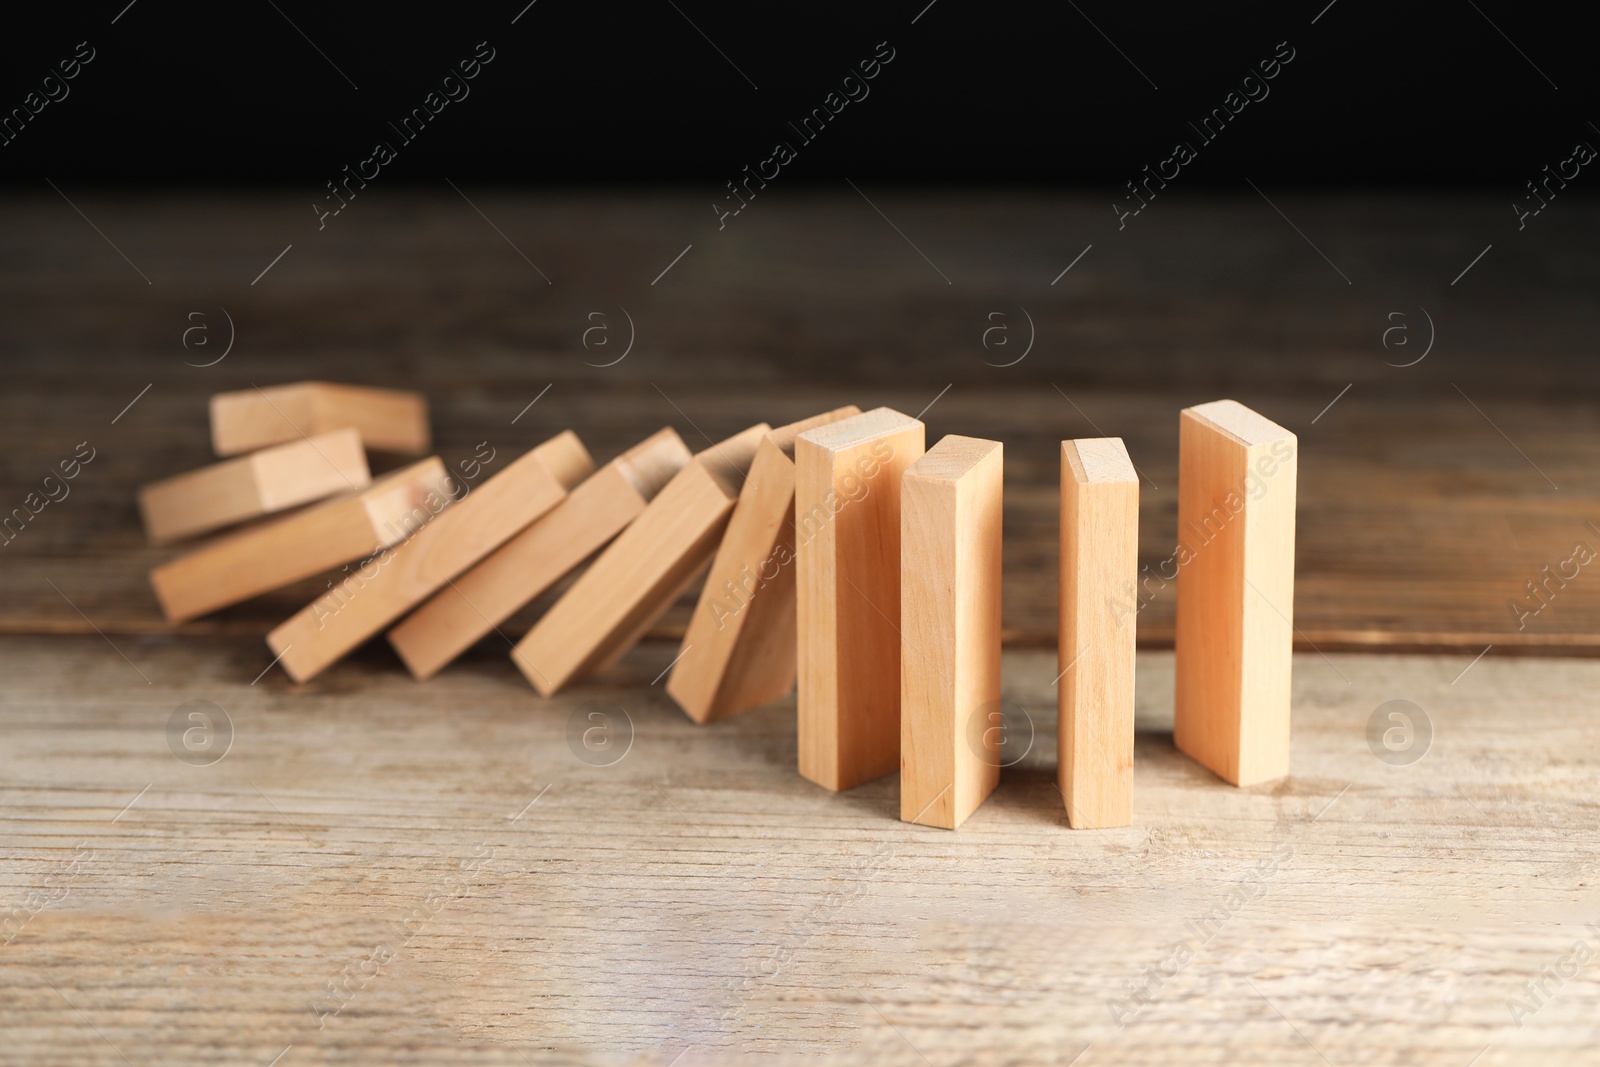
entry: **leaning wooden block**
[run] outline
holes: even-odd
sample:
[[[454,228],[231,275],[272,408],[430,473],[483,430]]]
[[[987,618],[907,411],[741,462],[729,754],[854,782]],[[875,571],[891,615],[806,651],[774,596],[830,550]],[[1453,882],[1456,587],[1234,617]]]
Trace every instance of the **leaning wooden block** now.
[[[958,828],[998,785],[1000,756],[990,724],[1000,709],[1002,491],[1003,451],[1000,442],[948,435],[905,471],[901,489],[900,817],[907,822],[950,829]]]
[[[374,450],[413,454],[424,453],[430,446],[427,405],[422,393],[312,381],[217,394],[209,401],[213,447],[218,456],[233,455],[312,435],[353,427],[359,431],[366,446]]]
[[[1131,820],[1134,744],[1135,610],[1122,607],[1134,598],[1138,569],[1138,477],[1120,437],[1063,441],[1061,462],[1058,723],[1058,784],[1071,826],[1082,829],[1126,826]]]
[[[1177,583],[1175,741],[1180,749],[1231,783],[1243,786],[1284,776],[1289,770],[1291,668],[1297,449],[1296,435],[1233,400],[1222,400],[1183,410],[1180,421],[1179,530]]]
[[[154,545],[202,534],[371,484],[371,479],[359,433],[349,429],[296,440],[246,456],[212,465],[145,486],[139,492],[139,502],[148,538]]]
[[[388,633],[388,639],[416,678],[425,680],[603,546],[636,518],[667,482],[690,462],[692,456],[675,430],[667,427],[620,455],[577,486],[561,503],[442,590]]]
[[[546,613],[512,651],[512,660],[541,694],[548,696],[576,679],[618,660],[706,569],[724,531],[759,441],[771,428],[764,422],[696,454]]]
[[[294,681],[307,680],[386,627],[561,501],[567,490],[594,469],[592,461],[575,434],[568,431],[530,451],[464,495],[406,540],[377,554],[328,592],[272,631],[266,640]]]
[[[681,655],[669,677],[666,689],[693,721],[702,723],[734,715],[785,695],[795,683],[796,643],[794,556],[794,446],[799,433],[861,413],[852,405],[772,430],[760,443],[681,646],[695,655]]]
[[[149,578],[169,622],[182,622],[358,560],[402,540],[449,502],[450,480],[440,459],[433,457],[380,478],[368,488],[226,536],[152,570]]]
[[[898,770],[900,737],[900,494],[902,473],[924,453],[924,424],[885,407],[799,434],[796,444],[796,495],[799,773],[834,792]]]

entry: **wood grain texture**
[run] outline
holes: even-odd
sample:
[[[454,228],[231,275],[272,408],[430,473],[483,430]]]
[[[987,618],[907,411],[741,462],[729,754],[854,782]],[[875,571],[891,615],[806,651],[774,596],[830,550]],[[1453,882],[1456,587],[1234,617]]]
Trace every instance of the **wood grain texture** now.
[[[1058,785],[1072,827],[1102,828],[1128,825],[1131,819],[1135,738],[1135,659],[1138,594],[1139,477],[1120,438],[1097,438],[1062,442],[1059,676],[1057,682],[1058,744]]]
[[[1003,483],[1003,447],[999,442],[948,435],[907,468],[901,481],[900,592],[900,817],[904,821],[949,829],[959,828],[999,784],[1002,753],[995,728],[1001,721],[1001,614],[1000,589]]]
[[[796,682],[795,511],[794,445],[801,432],[860,414],[859,407],[849,405],[771,430],[760,442],[685,634],[680,655],[667,679],[667,690],[693,721],[704,723],[739,713],[785,695]]]
[[[880,408],[800,434],[796,441],[796,534],[798,721],[800,774],[836,792],[896,771],[899,765],[900,638],[900,479],[924,450],[924,424],[889,408]]]
[[[418,392],[310,381],[216,394],[209,402],[212,447],[218,456],[229,456],[340,429],[356,428],[368,449],[409,454],[425,453],[431,444],[426,397]]]
[[[1181,414],[1179,497],[1179,546],[1174,558],[1177,571],[1177,692],[1175,737],[1178,747],[1236,786],[1282,777],[1289,771],[1298,445],[1296,435],[1233,400],[1221,400],[1186,409]]]

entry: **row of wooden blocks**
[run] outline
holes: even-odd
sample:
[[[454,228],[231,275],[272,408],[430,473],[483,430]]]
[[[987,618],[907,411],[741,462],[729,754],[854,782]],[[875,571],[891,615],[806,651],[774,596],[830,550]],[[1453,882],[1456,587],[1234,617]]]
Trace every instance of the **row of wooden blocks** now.
[[[151,580],[169,621],[183,621],[332,570],[326,591],[266,637],[291,678],[302,683],[382,632],[417,679],[427,679],[581,564],[593,560],[512,649],[511,660],[544,696],[618,660],[696,580],[705,579],[665,689],[696,723],[713,722],[785,696],[798,680],[798,759],[801,775],[836,792],[899,770],[902,819],[954,829],[996,788],[1001,762],[1000,597],[1003,447],[995,441],[949,435],[925,451],[924,424],[892,410],[846,407],[775,429],[763,422],[694,454],[670,427],[660,430],[599,468],[570,430],[505,463],[487,442],[454,473],[432,457],[372,480],[365,450],[420,453],[429,447],[425,400],[415,394],[315,382],[217,395],[210,406],[217,454],[241,456],[146,487],[139,497],[149,537],[160,544],[257,519],[153,570]],[[1058,780],[1071,826],[1123,826],[1131,820],[1136,615],[1158,583],[1177,582],[1176,744],[1226,780],[1244,785],[1287,773],[1296,459],[1295,435],[1226,399],[1181,412],[1178,552],[1152,571],[1138,566],[1138,476],[1119,438],[1063,441],[1061,460],[1061,598]]]

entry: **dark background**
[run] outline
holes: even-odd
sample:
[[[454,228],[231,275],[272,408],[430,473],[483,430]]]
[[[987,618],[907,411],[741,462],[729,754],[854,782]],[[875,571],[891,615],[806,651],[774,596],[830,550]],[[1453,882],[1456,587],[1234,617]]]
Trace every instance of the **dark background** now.
[[[97,56],[0,156],[0,184],[43,188],[43,178],[81,186],[286,186],[312,195],[345,164],[354,164],[480,40],[495,48],[496,58],[383,175],[384,186],[462,181],[533,185],[723,182],[759,159],[880,41],[888,41],[896,57],[785,173],[784,183],[1045,184],[1121,191],[1122,183],[1169,154],[1173,142],[1284,40],[1296,58],[1180,178],[1186,188],[1238,188],[1244,176],[1263,186],[1476,188],[1503,191],[1509,204],[1525,182],[1568,155],[1578,138],[1600,138],[1588,121],[1594,76],[1589,38],[1561,19],[1497,0],[1411,5],[1346,0],[1244,5],[1016,4],[899,0],[892,4],[716,5],[694,0],[615,5],[539,0],[512,24],[526,3],[339,6],[267,0],[220,6],[113,0],[11,16],[0,43],[0,109],[8,112],[84,39]]]

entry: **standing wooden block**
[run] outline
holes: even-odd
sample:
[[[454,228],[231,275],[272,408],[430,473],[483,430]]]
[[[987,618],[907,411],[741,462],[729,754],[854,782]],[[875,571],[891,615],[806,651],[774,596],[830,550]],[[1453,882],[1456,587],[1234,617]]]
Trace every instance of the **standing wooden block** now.
[[[794,451],[797,434],[861,413],[852,405],[772,430],[760,443],[704,587],[667,684],[667,690],[693,721],[703,723],[735,715],[785,695],[796,681],[796,639],[794,554]]]
[[[672,478],[643,512],[620,534],[513,649],[512,660],[541,694],[548,696],[574,680],[613,663],[624,654],[708,566],[725,529],[757,447],[770,427],[763,422],[694,455],[692,462]]]
[[[420,455],[431,447],[426,399],[421,393],[313,381],[217,394],[211,398],[210,409],[213,447],[218,456],[229,456],[312,435],[353,427],[359,431],[367,447],[376,450]]]
[[[365,488],[371,480],[359,433],[349,429],[296,440],[233,460],[221,462],[145,486],[139,492],[139,503],[147,535],[152,544],[162,544],[212,531],[347,491]]]
[[[1183,410],[1180,421],[1179,526],[1177,597],[1175,742],[1180,749],[1231,783],[1242,786],[1281,777],[1289,772],[1290,702],[1297,463],[1296,435],[1233,400],[1222,400]]]
[[[572,490],[564,501],[435,595],[388,633],[388,640],[417,679],[427,679],[608,542],[640,514],[665,484],[691,461],[691,454],[675,430],[665,428],[611,461]]]
[[[592,461],[575,434],[567,431],[530,451],[462,497],[404,541],[377,554],[331,590],[272,631],[266,640],[294,681],[307,680],[377,633],[564,499],[568,487],[577,483],[593,469]]]
[[[1000,442],[948,435],[905,471],[901,493],[900,816],[904,821],[950,829],[958,828],[998,785],[1000,753],[987,722],[1000,708],[1002,491],[1003,451]]]
[[[885,407],[802,433],[796,440],[796,495],[799,773],[835,792],[898,770],[900,735],[900,496],[902,475],[924,452],[924,424]]]
[[[1127,826],[1131,820],[1135,719],[1135,613],[1118,609],[1130,596],[1138,576],[1138,477],[1120,437],[1063,441],[1061,462],[1058,723],[1058,782],[1071,826],[1082,829]]]
[[[222,538],[152,570],[149,578],[169,622],[183,622],[360,559],[402,540],[431,515],[430,501],[438,501],[440,509],[450,496],[449,478],[440,459],[433,457],[382,477],[365,490],[313,506]]]

